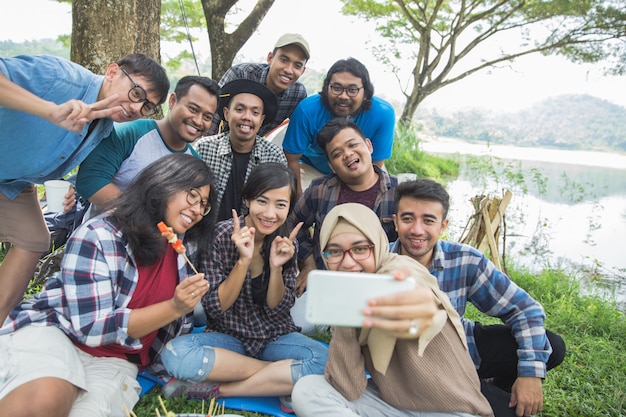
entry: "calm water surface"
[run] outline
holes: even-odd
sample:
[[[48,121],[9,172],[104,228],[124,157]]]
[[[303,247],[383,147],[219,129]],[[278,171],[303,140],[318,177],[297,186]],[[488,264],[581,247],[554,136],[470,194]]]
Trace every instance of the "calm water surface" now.
[[[577,273],[581,278],[589,275],[587,271],[594,271],[603,278],[591,283],[582,281],[585,291],[602,295],[617,302],[620,309],[626,312],[626,246],[622,240],[626,233],[626,155],[599,152],[569,151],[494,145],[490,146],[467,143],[453,139],[439,138],[420,143],[420,149],[433,153],[491,156],[493,160],[519,167],[525,178],[530,179],[534,172],[540,173],[544,186],[542,190],[531,181],[527,181],[528,191],[513,186],[513,198],[507,209],[507,252],[509,257],[515,256],[515,261],[536,270],[557,266]],[[448,184],[447,189],[451,196],[449,235],[452,240],[459,240],[467,221],[474,210],[469,198],[480,194],[501,195],[504,185],[482,175],[477,175],[462,165],[462,173],[458,179]]]

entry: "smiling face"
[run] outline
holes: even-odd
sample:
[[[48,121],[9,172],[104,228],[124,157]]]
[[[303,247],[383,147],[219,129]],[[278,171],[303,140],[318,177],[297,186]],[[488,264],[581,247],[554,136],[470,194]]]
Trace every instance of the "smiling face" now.
[[[129,90],[134,86],[133,81],[147,92],[147,100],[153,103],[160,103],[162,98],[150,89],[151,83],[142,75],[132,74],[132,81],[122,72],[120,67],[116,64],[110,64],[105,75],[105,83],[98,97],[98,101],[109,97],[114,94],[118,94],[117,99],[108,107],[121,106],[122,110],[108,117],[116,122],[125,122],[135,120],[143,117],[141,110],[143,106],[143,102],[136,103],[130,100],[129,95]]]
[[[331,76],[328,89],[328,99],[330,111],[334,117],[355,115],[361,108],[365,97],[365,90],[363,84],[362,79],[349,72],[337,72]],[[349,97],[345,88],[354,87],[361,88],[355,97]],[[341,94],[335,96],[329,85],[341,85],[344,89]]]
[[[164,220],[167,225],[173,228],[174,232],[178,234],[183,234],[200,221],[204,210],[201,204],[197,204],[191,205],[188,201],[188,191],[184,190],[178,192],[171,197],[168,202],[166,207]],[[210,186],[206,185],[196,189],[200,194],[202,200],[209,201]]]
[[[255,237],[259,240],[277,230],[280,226],[284,224],[289,214],[291,191],[289,185],[284,187],[267,190],[255,198],[246,202],[249,208],[249,212],[245,220],[247,226],[252,226],[256,229]]]
[[[365,236],[355,233],[340,233],[330,238],[324,249],[325,251],[332,250],[346,250],[351,248],[355,251],[363,251],[366,246],[373,244]],[[341,262],[327,265],[329,270],[348,272],[357,272],[374,273],[376,270],[376,266],[374,252],[370,250],[370,255],[366,259],[357,261],[348,253],[345,253]]]
[[[217,97],[213,95],[200,85],[194,84],[189,89],[186,95],[178,98],[175,93],[171,94],[169,101],[169,105],[170,109],[166,118],[158,122],[165,140],[170,147],[176,150],[184,149],[187,143],[191,143],[205,133],[211,125],[218,103]]]
[[[338,132],[326,146],[326,152],[331,170],[337,174],[343,182],[349,185],[371,185],[372,176],[376,176],[372,163],[371,154],[373,149],[369,139],[365,139],[352,128],[344,128]]]
[[[227,108],[224,108],[224,118],[229,124],[231,143],[235,149],[240,152],[250,151],[253,147],[255,138],[264,120],[264,108],[262,99],[254,94],[246,93],[241,93],[236,95],[231,99]],[[239,146],[247,148],[240,150]]]
[[[398,204],[397,214],[393,215],[395,225],[401,245],[401,254],[410,256],[428,268],[433,254],[433,249],[437,242],[439,237],[444,231],[448,224],[448,220],[443,218],[443,205],[438,201],[419,200],[411,197],[402,197]]]
[[[287,45],[276,49],[275,53],[272,52],[268,53],[267,62],[270,66],[266,81],[266,86],[273,92],[278,95],[294,84],[300,77],[304,73],[307,60],[303,50],[299,47],[295,45]]]

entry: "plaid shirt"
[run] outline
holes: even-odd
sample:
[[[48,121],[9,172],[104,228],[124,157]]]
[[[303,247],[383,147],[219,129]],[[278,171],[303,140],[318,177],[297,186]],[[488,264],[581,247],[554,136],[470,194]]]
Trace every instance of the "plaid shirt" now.
[[[206,276],[210,285],[209,291],[203,298],[202,303],[208,318],[207,331],[214,331],[230,335],[241,341],[248,355],[255,357],[270,342],[287,333],[296,332],[300,330],[294,323],[290,313],[291,308],[295,302],[296,293],[295,286],[297,271],[295,266],[283,269],[283,279],[285,286],[285,293],[282,300],[274,309],[270,309],[266,304],[260,305],[253,302],[252,293],[252,280],[249,269],[237,300],[227,311],[223,312],[219,298],[218,291],[220,284],[227,279],[239,258],[239,252],[232,240],[232,236],[234,228],[233,219],[218,222],[211,252],[210,260],[207,265],[200,265],[206,272]],[[240,226],[244,226],[244,216],[239,216]]]
[[[127,306],[131,300],[138,281],[138,272],[135,260],[120,230],[105,217],[96,216],[77,229],[68,241],[60,272],[49,277],[40,293],[14,308],[0,330],[0,334],[6,334],[25,326],[57,326],[75,343],[95,347],[111,344],[117,344],[129,349],[142,349],[140,340],[128,336],[128,328],[131,311]],[[150,350],[150,355],[156,363],[151,367],[151,372],[160,373],[165,370],[158,359],[165,343],[177,335],[190,332],[194,318],[189,314],[160,329],[156,339]],[[187,266],[183,256],[178,255],[179,282],[187,277]]]
[[[479,251],[468,245],[439,240],[435,246],[430,273],[437,278],[440,289],[448,295],[453,305],[461,317],[465,330],[470,354],[477,368],[481,364],[474,338],[474,322],[464,317],[467,301],[471,302],[483,313],[502,319],[504,323],[511,326],[513,334],[519,346],[518,353],[518,376],[546,377],[546,364],[552,350],[546,336],[543,324],[545,316],[542,306],[527,293],[513,282]],[[399,254],[401,246],[399,240],[392,244],[391,251]]]
[[[321,225],[326,215],[338,202],[342,182],[336,174],[330,174],[326,176],[314,179],[298,200],[290,217],[290,224],[295,227],[300,221],[304,223],[298,235],[298,240],[300,247],[297,258],[301,262],[313,253],[317,269],[325,269],[319,244],[319,237],[320,227],[315,227],[313,236],[309,233],[309,228],[314,225]],[[379,188],[373,210],[377,214],[390,241],[396,240],[397,236],[392,216],[395,212],[394,202],[395,188],[398,182],[396,177],[374,165],[375,170],[379,176]]]
[[[231,173],[233,157],[232,148],[230,142],[230,134],[226,132],[218,135],[203,137],[194,142],[193,146],[200,156],[210,168],[218,182],[217,187],[218,197],[217,195],[218,206],[222,199]],[[277,162],[287,166],[287,160],[281,148],[275,144],[257,135],[254,147],[251,154],[246,171],[244,183],[248,180],[250,173],[254,167],[262,163],[269,162]]]
[[[296,82],[281,94],[277,96],[277,112],[274,120],[269,120],[265,122],[258,132],[259,136],[264,136],[275,128],[286,119],[291,117],[292,113],[300,101],[307,97],[307,91],[303,84]],[[219,81],[220,88],[231,81],[238,79],[249,79],[265,85],[270,66],[268,64],[246,63],[231,66]],[[213,135],[217,134],[222,118],[216,113],[214,116],[212,124],[208,131],[208,135]]]

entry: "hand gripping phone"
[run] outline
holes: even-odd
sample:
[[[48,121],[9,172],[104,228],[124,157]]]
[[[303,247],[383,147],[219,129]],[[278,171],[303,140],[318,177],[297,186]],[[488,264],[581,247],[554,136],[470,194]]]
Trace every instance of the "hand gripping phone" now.
[[[365,317],[362,313],[367,306],[368,300],[378,296],[408,291],[414,289],[416,285],[414,279],[397,280],[390,275],[366,273],[358,273],[318,270],[313,270],[308,274],[307,285],[306,319],[313,324],[354,327],[362,327]]]

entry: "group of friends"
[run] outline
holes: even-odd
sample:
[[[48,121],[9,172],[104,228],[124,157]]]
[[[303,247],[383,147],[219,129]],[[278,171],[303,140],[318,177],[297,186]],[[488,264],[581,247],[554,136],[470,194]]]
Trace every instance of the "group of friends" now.
[[[138,402],[140,387],[135,377],[144,368],[168,381],[161,390],[164,397],[221,398],[236,396],[280,396],[281,407],[300,416],[531,416],[543,408],[542,382],[548,370],[563,362],[566,347],[561,337],[545,329],[543,307],[473,247],[439,240],[448,225],[449,196],[442,185],[426,178],[401,183],[385,170],[384,161],[391,156],[395,119],[394,107],[376,95],[366,67],[354,58],[341,59],[329,68],[320,92],[309,96],[299,80],[310,57],[309,43],[299,34],[285,34],[278,39],[264,64],[248,63],[232,66],[218,82],[202,76],[181,77],[168,99],[169,83],[165,70],[151,58],[135,53],[109,65],[104,75],[97,75],[72,62],[52,56],[20,56],[0,59],[0,241],[12,243],[0,267],[0,416],[122,416]],[[410,277],[418,284],[413,290],[374,298],[364,310],[363,327],[333,327],[328,347],[302,333],[290,311],[306,289],[308,273],[314,269],[389,274],[400,280]],[[38,261],[50,244],[35,184],[60,178],[79,165],[75,191],[90,204],[89,215],[67,240],[60,271],[49,277],[38,295],[23,298]],[[504,323],[486,326],[464,318],[467,302]],[[174,249],[156,225],[163,221],[183,242],[183,251]],[[289,124],[281,141],[264,139],[288,118]],[[199,309],[205,320],[205,331],[192,333]],[[150,119],[166,101],[169,110],[161,120]],[[70,210],[75,200],[73,189],[66,196],[65,207]]]

